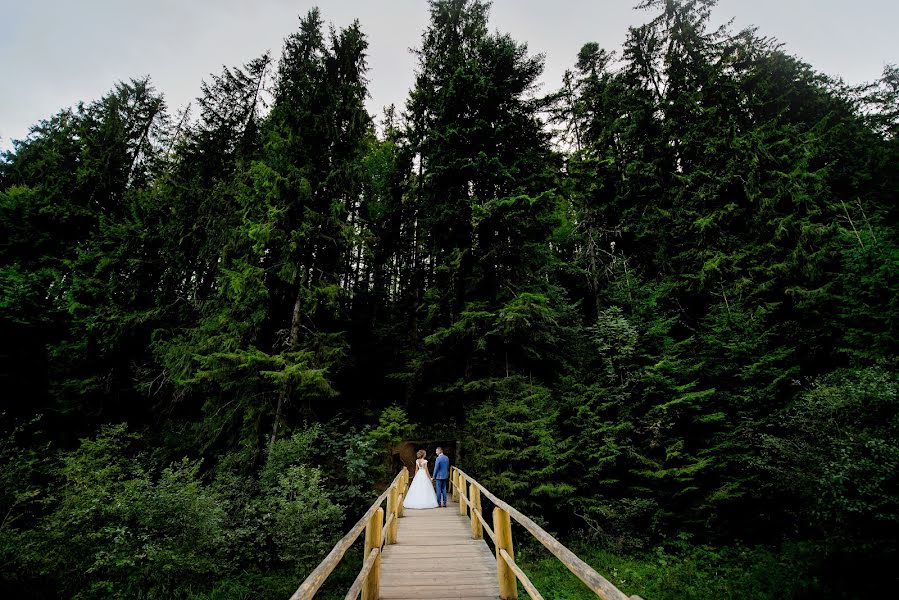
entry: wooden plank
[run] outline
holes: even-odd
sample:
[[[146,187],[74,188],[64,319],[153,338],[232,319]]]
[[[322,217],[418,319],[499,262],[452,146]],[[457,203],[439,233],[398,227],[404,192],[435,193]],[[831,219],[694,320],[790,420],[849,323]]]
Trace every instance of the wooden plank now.
[[[413,526],[404,529],[404,537],[412,536],[437,535],[444,535],[452,537],[464,537],[471,538],[470,533],[463,528],[467,524],[455,524],[450,526],[429,527],[423,526]]]
[[[427,600],[500,600],[498,596],[470,595],[466,594],[464,595],[456,595],[446,596],[442,595],[436,596],[432,595],[428,596]],[[405,595],[397,596],[386,596],[382,595],[381,600],[408,600],[411,598]],[[421,600],[420,597],[414,600]]]
[[[485,556],[489,555],[492,561],[492,553],[486,548],[480,549],[477,544],[457,545],[451,551],[439,546],[403,545],[401,542],[393,546],[388,547],[389,553],[385,550],[385,557],[390,557],[402,555],[406,555],[427,557],[431,558],[436,557],[447,557],[473,554],[486,552]]]
[[[438,590],[435,595],[432,594],[427,596],[427,600],[500,600],[499,596],[491,595],[477,595],[469,594],[461,595],[457,594],[453,595],[442,595]],[[404,594],[402,595],[383,595],[382,593],[381,600],[407,600],[413,597]],[[419,597],[414,600],[421,600]]]
[[[396,596],[414,598],[420,599],[429,598],[436,593],[447,594],[445,595],[456,594],[489,595],[493,593],[496,587],[495,585],[481,584],[444,584],[442,585],[412,585],[390,586],[381,586],[381,597],[390,596]]]
[[[492,569],[484,559],[480,556],[468,556],[455,561],[441,561],[435,565],[425,565],[408,561],[391,561],[383,572],[392,573],[418,572],[422,574],[459,571],[479,573],[490,573],[495,576],[496,572],[495,563]]]
[[[405,544],[406,546],[415,545],[422,543],[428,546],[428,542],[433,540],[440,541],[458,541],[471,542],[475,544],[480,540],[472,540],[470,535],[460,535],[450,534],[444,535],[427,533],[413,532],[404,532],[404,535],[398,540],[398,544]]]
[[[419,577],[421,581],[431,584],[445,583],[456,581],[476,581],[480,582],[485,580],[489,583],[494,581],[496,577],[495,572],[483,571],[451,571],[441,572],[437,571],[427,572],[407,571],[393,571],[386,573],[382,573],[382,585],[389,585],[389,582],[412,580]]]
[[[395,554],[389,557],[386,552],[382,556],[383,560],[390,560],[390,565],[396,564],[404,568],[415,565],[424,571],[439,569],[441,565],[445,568],[473,568],[481,569],[490,567],[495,573],[495,561],[492,555],[488,555],[481,553],[471,553],[448,555],[433,555],[421,558],[414,554]]]
[[[397,544],[386,547],[382,557],[380,598],[387,600],[458,600],[462,599],[481,600],[499,600],[495,558],[483,540],[472,539],[470,520],[458,514],[458,503],[454,503],[447,509],[407,510],[398,525]]]
[[[456,545],[448,549],[437,546],[395,546],[389,548],[399,550],[390,554],[384,553],[390,560],[401,560],[405,562],[411,559],[431,562],[446,559],[459,559],[472,560],[477,559],[485,564],[491,564],[495,561],[492,552],[488,549],[478,548],[476,544],[469,545]]]
[[[467,538],[455,538],[423,537],[413,542],[406,542],[405,546],[420,546],[418,547],[433,546],[447,548],[450,546],[463,546],[476,545],[478,541]],[[395,545],[400,546],[404,543],[400,541]]]
[[[394,570],[387,572],[382,572],[382,584],[387,586],[390,582],[411,580],[415,578],[421,578],[421,581],[426,581],[435,584],[442,582],[463,581],[461,580],[469,581],[469,577],[479,582],[483,580],[490,582],[496,580],[496,575],[495,571],[477,570],[464,570],[430,571],[426,572],[411,570]]]
[[[404,528],[404,536],[415,535],[426,535],[430,534],[437,535],[445,535],[461,537],[470,537],[470,533],[461,528],[459,524],[449,524],[445,525],[415,525]]]
[[[464,529],[460,529],[466,524],[455,522],[450,523],[410,523],[405,528],[406,532],[415,531],[442,531],[463,534],[465,533]]]
[[[454,553],[450,554],[441,554],[435,553],[423,561],[418,555],[400,552],[396,553],[392,552],[395,548],[391,547],[383,551],[383,556],[398,564],[417,564],[423,568],[428,568],[433,565],[449,565],[457,563],[462,564],[470,564],[464,561],[468,561],[473,557],[481,558],[484,564],[470,565],[480,567],[489,568],[493,567],[493,557],[492,553],[480,551],[475,547],[473,552],[465,552],[458,554]]]
[[[442,579],[435,579],[431,580],[408,578],[410,579],[399,579],[385,580],[381,582],[381,590],[396,587],[429,587],[437,589],[446,589],[458,584],[454,584],[452,580]],[[492,592],[495,587],[494,579],[486,576],[480,578],[464,577],[465,586],[485,587],[488,592]]]
[[[392,571],[388,574],[391,581],[398,580],[419,578],[423,582],[428,582],[435,585],[444,582],[462,581],[454,578],[458,577],[464,577],[466,583],[470,577],[478,581],[485,579],[492,581],[494,578],[494,572],[483,570],[479,571],[471,570],[457,570],[441,572],[437,571],[427,572],[421,572],[403,570],[399,571]]]
[[[445,539],[461,539],[472,540],[470,534],[466,532],[434,530],[417,529],[413,529],[408,531],[404,531],[402,539],[397,541],[405,540],[407,545],[420,539],[436,538]]]
[[[486,564],[477,563],[471,564],[471,556],[460,556],[458,557],[451,557],[437,561],[423,561],[400,557],[395,557],[389,564],[381,566],[381,571],[386,572],[394,569],[401,570],[409,570],[416,569],[422,573],[436,572],[471,571],[483,571],[486,573],[495,573],[496,569]]]
[[[424,570],[433,570],[432,565],[434,564],[450,566],[451,565],[466,565],[480,569],[492,567],[495,573],[495,560],[492,554],[478,553],[470,553],[447,555],[432,555],[417,559],[418,562],[409,559],[418,558],[419,554],[395,554],[389,557],[385,552],[382,558],[407,568],[411,564],[416,564]]]
[[[463,535],[467,533],[463,528],[468,524],[466,523],[457,523],[435,524],[410,524],[404,528],[406,534],[418,532],[427,532],[431,531],[438,532],[444,532],[450,534],[456,534]]]
[[[451,514],[445,513],[445,516],[423,516],[421,511],[416,512],[410,511],[402,518],[408,519],[409,523],[421,523],[425,522],[430,523],[453,523],[464,520],[466,518],[456,514]]]

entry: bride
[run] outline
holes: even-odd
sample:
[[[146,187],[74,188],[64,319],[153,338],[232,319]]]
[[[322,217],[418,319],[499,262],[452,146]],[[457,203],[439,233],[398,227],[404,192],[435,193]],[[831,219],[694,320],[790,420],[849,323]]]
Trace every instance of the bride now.
[[[403,503],[404,508],[413,509],[424,509],[435,508],[438,506],[436,494],[432,485],[425,456],[426,454],[424,450],[419,450],[417,454],[416,467],[416,472]]]

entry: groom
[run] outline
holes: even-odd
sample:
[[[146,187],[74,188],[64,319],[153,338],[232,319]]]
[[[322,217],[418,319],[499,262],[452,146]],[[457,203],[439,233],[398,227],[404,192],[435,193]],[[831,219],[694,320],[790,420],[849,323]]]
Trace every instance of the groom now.
[[[447,499],[447,486],[449,475],[449,460],[447,456],[443,454],[442,446],[436,448],[437,457],[435,462],[434,475],[431,479],[436,481],[436,490],[438,506],[446,507]]]

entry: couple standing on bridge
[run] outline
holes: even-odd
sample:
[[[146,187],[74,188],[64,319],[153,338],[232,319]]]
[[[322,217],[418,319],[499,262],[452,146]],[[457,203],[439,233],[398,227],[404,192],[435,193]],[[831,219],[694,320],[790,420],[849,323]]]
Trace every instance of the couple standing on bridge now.
[[[447,506],[447,487],[449,476],[449,460],[440,446],[436,448],[437,457],[435,463],[435,471],[432,478],[428,471],[428,463],[425,450],[419,450],[417,454],[415,474],[403,503],[403,507],[409,509],[427,509]],[[433,480],[436,484],[436,493],[431,484]]]

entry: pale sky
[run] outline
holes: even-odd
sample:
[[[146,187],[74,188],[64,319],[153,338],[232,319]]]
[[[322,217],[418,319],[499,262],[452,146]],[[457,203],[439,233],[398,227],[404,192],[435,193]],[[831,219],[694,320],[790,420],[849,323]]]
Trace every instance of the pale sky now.
[[[0,149],[10,148],[10,140],[25,137],[29,126],[67,106],[100,97],[117,81],[149,74],[173,113],[198,95],[201,80],[225,66],[241,65],[269,49],[278,58],[284,37],[297,29],[299,16],[318,4],[325,20],[341,28],[357,17],[369,39],[369,111],[379,117],[383,106],[392,103],[402,106],[413,79],[415,61],[408,49],[418,46],[428,17],[426,0],[37,0],[0,0]],[[878,79],[886,63],[899,63],[899,37],[895,34],[899,16],[899,0],[720,0],[714,14],[716,23],[735,18],[734,28],[757,25],[761,34],[777,38],[786,49],[827,74],[840,76],[850,84]],[[595,41],[608,50],[619,50],[629,26],[644,23],[650,14],[632,9],[637,0],[493,0],[491,26],[527,43],[532,53],[545,53],[544,91],[556,89],[565,70],[573,66],[577,52],[584,42]]]

